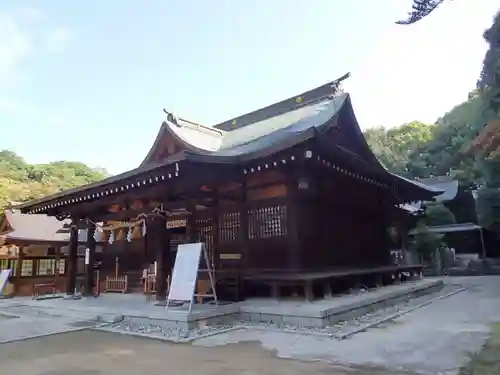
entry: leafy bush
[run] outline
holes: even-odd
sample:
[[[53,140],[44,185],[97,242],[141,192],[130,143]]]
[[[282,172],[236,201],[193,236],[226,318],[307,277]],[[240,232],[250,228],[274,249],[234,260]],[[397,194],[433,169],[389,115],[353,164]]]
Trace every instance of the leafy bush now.
[[[413,236],[409,245],[410,250],[414,251],[418,254],[421,255],[424,261],[432,261],[432,257],[436,250],[444,246],[444,235],[437,233],[430,232],[427,227],[424,220],[421,220],[417,223],[416,232]]]
[[[428,204],[425,210],[425,223],[429,226],[435,226],[455,224],[456,220],[454,214],[446,207],[442,204]]]

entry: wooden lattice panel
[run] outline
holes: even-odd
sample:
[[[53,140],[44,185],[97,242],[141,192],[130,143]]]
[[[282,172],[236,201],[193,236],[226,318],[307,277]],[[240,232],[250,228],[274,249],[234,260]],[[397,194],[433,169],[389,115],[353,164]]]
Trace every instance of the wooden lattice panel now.
[[[219,240],[221,244],[234,242],[238,240],[240,231],[240,212],[229,212],[227,213],[223,213],[220,218],[219,223]]]
[[[212,217],[198,219],[196,224],[200,235],[200,238],[204,241],[209,258],[213,259],[213,230]]]
[[[267,207],[255,208],[248,211],[249,218],[248,222],[249,226],[249,239],[262,239],[276,237],[287,236],[287,211],[285,205],[274,205]]]

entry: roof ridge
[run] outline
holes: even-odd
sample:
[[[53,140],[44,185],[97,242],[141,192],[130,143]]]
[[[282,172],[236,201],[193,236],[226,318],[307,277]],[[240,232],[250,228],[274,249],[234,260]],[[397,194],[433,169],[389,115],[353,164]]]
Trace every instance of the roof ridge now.
[[[229,131],[279,115],[296,109],[308,104],[328,98],[338,92],[342,81],[350,77],[350,73],[346,73],[341,77],[320,86],[293,96],[270,105],[233,118],[217,124],[212,127],[215,129]]]
[[[219,129],[216,129],[212,127],[199,124],[193,122],[185,119],[183,118],[177,118],[183,123],[181,124],[177,124],[175,125],[183,126],[187,126],[194,129],[203,131],[207,133],[214,133],[218,135],[223,136],[225,132]]]
[[[216,129],[210,126],[205,125],[194,122],[195,121],[188,120],[184,118],[175,116],[172,112],[169,112],[165,109],[163,109],[164,114],[165,112],[167,119],[163,122],[171,122],[177,125],[177,121],[181,121],[195,127],[205,130],[223,135],[223,131],[219,130],[221,129]]]

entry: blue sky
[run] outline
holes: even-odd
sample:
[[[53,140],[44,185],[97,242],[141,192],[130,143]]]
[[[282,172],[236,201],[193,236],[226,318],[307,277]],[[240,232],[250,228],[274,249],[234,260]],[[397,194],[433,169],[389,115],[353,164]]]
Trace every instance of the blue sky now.
[[[215,0],[209,1],[151,0],[142,2],[137,0],[33,1],[3,0],[0,5],[0,149],[10,149],[25,157],[27,161],[37,163],[63,159],[81,161],[117,173],[136,167],[149,150],[163,119],[162,107],[179,116],[209,125],[258,108],[322,84],[349,71],[353,74],[345,86],[350,93],[362,128],[380,125],[393,126],[416,119],[431,122],[468,96],[469,91],[474,88],[486,47],[481,34],[489,26],[498,7],[498,0],[455,0],[444,5],[429,18],[414,26],[406,27],[394,25],[393,21],[404,16],[412,0],[361,0],[351,1],[329,0]]]

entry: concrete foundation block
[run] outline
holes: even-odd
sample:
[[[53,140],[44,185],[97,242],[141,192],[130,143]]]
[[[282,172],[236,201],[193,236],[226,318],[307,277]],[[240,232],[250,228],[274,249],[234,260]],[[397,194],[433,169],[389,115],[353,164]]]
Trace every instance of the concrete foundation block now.
[[[279,326],[283,324],[283,317],[282,315],[266,314],[261,314],[261,322],[263,323],[267,323],[274,324]]]

